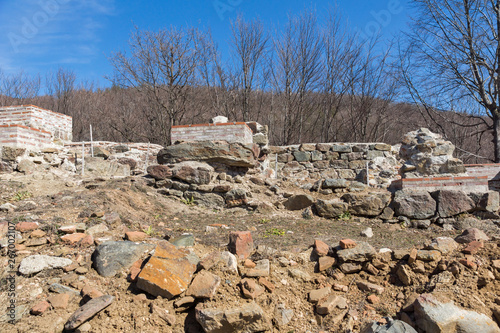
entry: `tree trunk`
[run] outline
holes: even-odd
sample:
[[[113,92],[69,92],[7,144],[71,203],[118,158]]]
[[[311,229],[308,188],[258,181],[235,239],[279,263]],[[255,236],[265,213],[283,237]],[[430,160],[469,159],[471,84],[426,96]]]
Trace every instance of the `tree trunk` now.
[[[497,111],[493,112],[492,111],[493,117],[493,131],[494,139],[493,137],[494,151],[494,162],[496,163],[500,163],[500,139],[499,135],[500,129],[500,113]]]

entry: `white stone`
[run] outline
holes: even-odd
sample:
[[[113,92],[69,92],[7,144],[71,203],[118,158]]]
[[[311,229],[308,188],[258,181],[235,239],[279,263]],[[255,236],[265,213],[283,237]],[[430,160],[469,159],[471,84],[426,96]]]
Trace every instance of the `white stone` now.
[[[222,123],[228,123],[228,118],[224,116],[217,116],[213,118],[212,117],[212,122],[213,124]]]
[[[368,238],[372,238],[373,236],[373,232],[372,228],[368,227],[368,228],[362,231],[361,232],[361,236],[367,237]]]
[[[33,255],[23,259],[20,264],[19,268],[19,272],[24,275],[28,275],[36,273],[48,268],[61,268],[69,265],[73,262],[69,259],[65,258],[55,257],[44,255]]]

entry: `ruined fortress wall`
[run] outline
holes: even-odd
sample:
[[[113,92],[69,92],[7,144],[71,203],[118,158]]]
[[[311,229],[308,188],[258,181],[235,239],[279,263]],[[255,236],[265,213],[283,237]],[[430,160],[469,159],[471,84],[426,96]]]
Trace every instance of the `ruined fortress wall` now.
[[[18,106],[0,107],[0,138],[4,141],[11,141],[1,143],[13,146],[24,147],[28,148],[41,147],[46,144],[50,144],[53,140],[60,140],[64,142],[70,142],[72,139],[72,117],[58,113],[31,105],[26,105],[22,106]],[[41,133],[49,134],[49,143],[44,139],[39,142]],[[17,132],[22,133],[22,137],[16,138],[13,137]],[[18,126],[16,131],[12,130],[13,126]]]
[[[297,180],[310,178],[311,179],[340,178],[348,180],[355,180],[365,183],[368,172],[370,184],[386,187],[395,179],[399,177],[398,173],[399,165],[397,158],[397,151],[393,150],[392,146],[384,143],[320,143],[316,144],[306,144],[286,146],[271,146],[268,156],[269,169],[276,170],[276,161],[278,176]]]
[[[234,122],[230,123],[204,124],[173,126],[171,130],[171,142],[182,141],[213,141],[222,140],[230,142],[249,143],[253,143],[253,136],[252,131],[246,123],[242,122]]]

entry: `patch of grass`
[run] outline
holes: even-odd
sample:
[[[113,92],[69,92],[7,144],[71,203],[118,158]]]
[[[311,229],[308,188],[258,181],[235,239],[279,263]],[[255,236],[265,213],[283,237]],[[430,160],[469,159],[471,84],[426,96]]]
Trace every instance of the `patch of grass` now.
[[[194,197],[189,197],[191,198],[184,199],[180,199],[181,202],[187,205],[193,205],[195,204],[195,200]]]
[[[148,227],[148,228],[143,229],[143,232],[147,234],[149,236],[153,235],[154,234],[154,230],[151,225],[149,226]]]
[[[280,236],[280,237],[285,235],[285,231],[284,229],[276,228],[272,228],[265,231],[264,237],[276,236]]]
[[[352,218],[351,213],[348,211],[347,211],[343,213],[339,216],[340,221],[341,220],[347,221],[350,220]]]
[[[263,218],[259,220],[258,223],[261,224],[266,224],[270,222],[271,220],[269,219]]]
[[[21,201],[26,199],[32,197],[32,193],[31,193],[28,191],[19,191],[9,200],[14,201]]]

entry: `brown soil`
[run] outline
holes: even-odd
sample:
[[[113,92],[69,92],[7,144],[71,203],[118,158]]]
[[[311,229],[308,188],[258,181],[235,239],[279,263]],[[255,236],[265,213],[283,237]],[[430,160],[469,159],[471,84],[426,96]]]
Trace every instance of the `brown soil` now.
[[[478,279],[489,270],[494,272],[490,261],[500,258],[499,237],[489,233],[493,238],[476,256],[476,261],[482,263],[476,272],[463,267],[454,282],[442,285],[431,286],[428,277],[436,270],[437,262],[425,264],[426,274],[419,274],[419,283],[405,288],[394,275],[387,272],[372,277],[365,272],[346,275],[339,280],[332,279],[333,270],[315,274],[315,263],[301,258],[307,258],[315,239],[319,239],[334,247],[342,237],[367,242],[376,248],[405,249],[420,248],[437,236],[456,237],[461,231],[446,231],[435,225],[426,230],[402,228],[399,224],[384,224],[380,220],[355,217],[333,220],[317,217],[303,219],[300,213],[281,210],[268,214],[254,213],[242,208],[215,210],[191,205],[163,196],[139,177],[99,182],[53,181],[18,179],[0,180],[0,203],[9,201],[19,207],[17,211],[0,213],[0,217],[10,221],[37,220],[54,243],[21,251],[16,259],[17,264],[29,254],[61,255],[76,260],[80,258],[81,264],[90,270],[84,276],[84,282],[71,281],[72,272],[66,273],[61,270],[47,270],[30,277],[16,276],[17,291],[16,296],[17,306],[26,305],[28,310],[49,295],[48,285],[62,278],[62,282],[79,290],[83,284],[92,285],[102,292],[116,297],[113,304],[90,320],[91,332],[203,332],[194,317],[194,310],[177,313],[173,306],[173,301],[149,296],[142,300],[137,295],[143,293],[127,280],[128,271],[111,278],[100,277],[91,266],[90,256],[95,247],[83,248],[61,244],[56,231],[60,225],[83,222],[89,227],[103,221],[90,215],[94,212],[117,212],[122,222],[109,226],[116,239],[122,239],[125,230],[143,230],[151,226],[152,234],[151,243],[177,236],[187,232],[194,234],[197,242],[193,249],[200,258],[214,250],[225,251],[230,230],[251,230],[255,245],[268,247],[278,251],[272,258],[283,256],[298,262],[297,267],[311,276],[310,281],[305,282],[289,276],[287,267],[282,267],[273,259],[270,281],[277,287],[273,293],[265,292],[256,301],[271,318],[276,304],[283,303],[294,312],[292,321],[284,327],[274,327],[274,332],[318,332],[322,330],[330,332],[359,331],[363,322],[389,316],[396,317],[410,294],[429,292],[454,301],[459,306],[492,316],[495,301],[500,295],[500,282],[498,278],[483,287],[478,287]],[[0,332],[59,332],[68,318],[80,305],[81,297],[74,297],[65,310],[50,310],[40,316],[25,315],[16,324],[0,323]],[[308,303],[308,292],[333,283],[348,286],[348,292],[335,292],[347,298],[350,314],[345,316],[338,312],[325,316],[315,315],[314,304]],[[204,302],[206,306],[229,308],[249,302],[243,298],[238,285],[242,277],[222,272],[213,267],[212,271],[221,277],[222,282],[214,299]],[[371,305],[365,300],[369,293],[358,290],[355,282],[367,279],[386,288],[378,304]],[[1,259],[0,304],[7,304],[7,256],[4,248]],[[157,315],[150,312],[150,302],[176,315],[176,325],[170,326]],[[373,229],[374,237],[368,240],[358,235],[369,226]],[[458,252],[445,259],[448,263],[465,256]],[[225,225],[214,232],[206,233],[207,225]],[[393,260],[389,263],[395,268],[397,261]],[[41,294],[33,293],[41,287]]]

